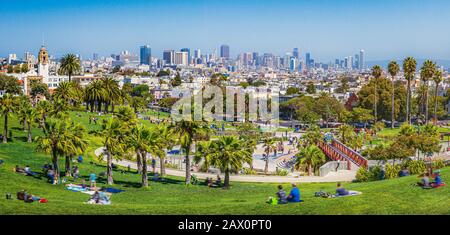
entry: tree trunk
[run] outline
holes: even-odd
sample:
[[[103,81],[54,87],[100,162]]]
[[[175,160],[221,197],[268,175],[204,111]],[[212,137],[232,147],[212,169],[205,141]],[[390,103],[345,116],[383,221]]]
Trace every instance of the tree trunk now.
[[[27,142],[30,143],[32,142],[32,138],[31,125],[28,125],[28,138]]]
[[[165,169],[165,158],[160,157],[160,175],[163,176],[166,174]]]
[[[310,164],[308,164],[308,175],[311,176],[312,176],[312,165]]]
[[[113,183],[113,176],[112,161],[112,157],[109,151],[107,149],[106,153],[107,157],[107,181],[108,185],[112,185]]]
[[[111,105],[112,113],[116,112],[115,111],[115,107],[114,102],[111,102]]]
[[[52,159],[54,174],[54,182],[51,183],[57,182],[58,183],[60,175],[58,163],[58,157],[56,148],[53,148],[52,151]]]
[[[101,112],[102,104],[101,100],[100,102],[99,100],[97,103],[97,108],[98,112]]]
[[[429,123],[428,122],[429,117],[428,110],[428,85],[426,85],[425,98],[425,124]]]
[[[141,153],[140,151],[136,151],[136,155],[137,167],[138,174],[142,174],[142,158]]]
[[[438,93],[437,95],[438,91],[438,84],[436,84],[435,90],[435,94],[434,109],[434,122],[433,122],[435,126],[437,123],[437,103]]]
[[[95,102],[96,101],[91,101],[90,104],[90,108],[91,112],[94,112],[94,108],[95,104],[94,106]]]
[[[185,162],[186,160],[185,164],[186,168],[186,176],[185,181],[186,185],[190,184],[191,175],[190,168],[190,160],[189,155],[190,151],[190,147],[189,145],[186,149]]]
[[[269,156],[270,152],[266,152],[265,166],[264,170],[264,174],[267,175],[268,173],[268,166]]]
[[[375,83],[374,88],[375,89],[374,96],[374,123],[376,123],[378,119],[377,118],[377,95],[378,97],[377,90],[377,79],[375,79]]]
[[[142,186],[144,187],[148,187],[148,179],[147,162],[147,156],[146,158],[147,153],[146,152],[142,152],[141,154],[142,158]]]
[[[394,127],[395,119],[395,88],[394,77],[392,77],[392,89],[391,106],[391,128],[394,129],[395,125]]]
[[[230,175],[228,167],[225,171],[224,186],[225,189],[229,189],[230,183]]]
[[[4,114],[4,126],[3,139],[3,143],[7,143],[8,126],[8,114]]]
[[[70,177],[72,176],[71,171],[71,166],[70,168],[71,162],[71,156],[66,156],[65,159],[65,173],[66,177]]]
[[[406,120],[407,123],[411,124],[411,118],[410,111],[411,113],[410,106],[411,101],[410,103],[411,94],[410,89],[411,91],[410,85],[410,81],[408,78],[407,83],[407,91],[406,110],[407,111],[406,114],[407,115]]]

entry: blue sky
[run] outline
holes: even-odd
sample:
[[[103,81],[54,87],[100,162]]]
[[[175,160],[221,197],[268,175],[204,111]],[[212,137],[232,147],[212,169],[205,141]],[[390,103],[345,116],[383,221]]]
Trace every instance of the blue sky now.
[[[101,55],[107,55],[125,50],[137,53],[140,45],[149,44],[152,48],[153,55],[160,57],[163,49],[169,48],[178,50],[183,47],[199,48],[204,52],[209,52],[223,44],[230,45],[232,56],[245,51],[271,52],[282,55],[296,47],[300,48],[303,57],[306,51],[310,51],[315,59],[326,62],[354,54],[365,48],[368,60],[380,60],[405,57],[410,55],[419,58],[450,59],[450,1],[444,0],[317,0],[313,1],[301,0],[220,0],[166,0],[162,1],[142,0],[115,1],[111,0],[81,0],[73,1],[39,0],[26,1],[2,1],[0,10],[2,31],[0,38],[0,55],[15,53],[22,56],[25,50],[37,53],[43,38],[50,53],[58,56],[68,52],[77,53],[89,58],[95,52]]]

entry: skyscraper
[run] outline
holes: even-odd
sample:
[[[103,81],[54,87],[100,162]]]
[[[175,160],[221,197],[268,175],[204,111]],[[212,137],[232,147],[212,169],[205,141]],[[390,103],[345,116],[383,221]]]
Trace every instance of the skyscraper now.
[[[195,49],[194,52],[194,57],[195,59],[200,58],[201,58],[201,50],[199,49]]]
[[[293,56],[298,59],[299,59],[299,49],[298,48],[294,48],[293,51]]]
[[[192,63],[191,62],[191,58],[190,49],[188,48],[183,48],[179,51],[183,52],[187,52],[188,58],[188,64]]]
[[[364,50],[360,50],[359,59],[359,70],[362,70],[360,71],[364,70],[366,65],[365,64],[365,52]]]
[[[291,72],[294,72],[296,70],[297,66],[297,57],[296,59],[293,55],[290,59],[290,62],[289,67]]]
[[[305,58],[306,65],[308,68],[311,67],[311,54],[308,52],[307,51]]]
[[[174,63],[177,65],[187,66],[188,64],[188,52],[183,51],[181,52],[175,52],[174,59]]]
[[[228,58],[226,59],[230,58],[230,50],[228,45],[222,45],[220,48],[220,57],[224,58]]]
[[[150,65],[151,49],[149,45],[145,45],[140,47],[140,64]]]
[[[174,50],[164,50],[163,53],[163,59],[165,64],[174,64]]]

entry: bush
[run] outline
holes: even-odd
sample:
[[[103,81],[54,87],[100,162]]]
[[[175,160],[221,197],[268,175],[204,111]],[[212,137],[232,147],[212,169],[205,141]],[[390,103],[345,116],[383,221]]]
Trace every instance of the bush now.
[[[439,169],[445,167],[446,165],[445,161],[441,159],[433,161],[432,165],[433,167],[433,169]]]
[[[283,169],[281,170],[277,170],[276,175],[281,176],[287,176],[288,175],[288,171]]]
[[[179,168],[178,164],[174,163],[168,163],[164,166],[166,166],[166,168],[177,169]]]
[[[363,167],[360,167],[357,172],[356,175],[356,180],[359,182],[365,182],[369,181],[369,171],[367,171],[367,169]]]
[[[401,165],[397,164],[397,165],[386,164],[385,173],[385,179],[390,179],[398,177],[398,175],[401,170]]]
[[[382,178],[382,170],[381,166],[377,166],[379,165],[372,167],[369,169],[369,181],[374,181],[381,180]]]
[[[417,161],[415,160],[411,160],[407,162],[406,163],[406,168],[407,168],[411,175],[417,174],[421,174],[425,172],[426,172],[426,166],[424,161],[422,160]]]
[[[255,175],[257,174],[256,170],[249,168],[243,168],[243,174],[248,175]]]

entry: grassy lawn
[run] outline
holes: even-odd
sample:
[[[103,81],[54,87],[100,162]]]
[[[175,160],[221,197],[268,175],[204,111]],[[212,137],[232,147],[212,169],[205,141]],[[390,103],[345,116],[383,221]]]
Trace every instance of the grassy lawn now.
[[[431,190],[424,190],[410,185],[419,179],[415,176],[390,180],[366,183],[349,183],[345,185],[347,189],[362,191],[363,195],[351,197],[328,199],[314,197],[314,192],[321,190],[332,192],[336,188],[334,183],[307,183],[299,185],[304,203],[272,206],[265,203],[268,196],[274,196],[277,184],[255,183],[232,183],[232,188],[228,190],[209,188],[203,185],[185,186],[181,178],[168,177],[166,183],[159,183],[151,182],[149,189],[140,188],[140,176],[134,172],[122,173],[118,171],[114,171],[115,187],[126,191],[112,196],[112,205],[108,206],[89,205],[82,203],[88,201],[89,195],[66,190],[63,185],[50,185],[44,176],[31,177],[15,173],[11,170],[17,163],[22,167],[28,164],[32,170],[40,172],[42,165],[50,161],[50,155],[34,152],[35,144],[29,144],[24,141],[26,133],[22,131],[17,121],[13,119],[11,123],[14,138],[12,143],[0,144],[0,158],[6,162],[0,166],[0,214],[450,214],[450,187],[443,187]],[[85,163],[79,164],[81,176],[87,179],[89,174],[93,172],[98,174],[105,171],[104,163],[97,162],[93,157],[93,150],[100,146],[101,138],[92,136],[88,138],[90,146],[85,155]],[[15,196],[16,192],[23,189],[27,189],[29,193],[48,199],[49,203],[43,204],[35,202],[30,204],[17,200],[5,200],[5,193],[10,192]],[[89,124],[87,118],[90,114],[81,113],[81,118],[72,113],[73,119],[85,125],[91,130],[101,125]],[[450,178],[450,168],[445,168],[442,173],[445,182]],[[105,179],[100,177],[98,186],[104,185]],[[40,130],[34,128],[33,135],[40,135]],[[284,184],[286,190],[290,189],[289,184]],[[59,163],[64,166],[63,159]]]

